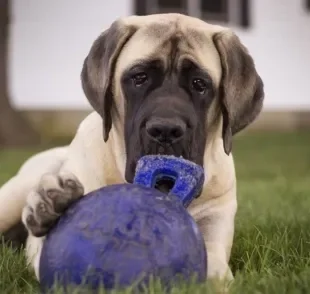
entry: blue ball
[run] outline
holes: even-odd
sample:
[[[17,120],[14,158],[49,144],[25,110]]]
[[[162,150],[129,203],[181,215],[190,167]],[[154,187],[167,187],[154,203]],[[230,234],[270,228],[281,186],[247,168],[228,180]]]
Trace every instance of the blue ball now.
[[[40,282],[43,289],[51,288],[56,281],[60,281],[62,286],[86,284],[94,289],[102,285],[107,289],[130,286],[133,282],[140,281],[137,285],[148,283],[150,275],[156,278],[168,287],[177,276],[187,282],[194,276],[200,281],[204,281],[207,273],[207,257],[203,237],[196,224],[177,197],[172,195],[167,195],[157,190],[134,184],[119,184],[117,185],[107,186],[90,193],[71,206],[48,235],[43,247],[40,262]]]

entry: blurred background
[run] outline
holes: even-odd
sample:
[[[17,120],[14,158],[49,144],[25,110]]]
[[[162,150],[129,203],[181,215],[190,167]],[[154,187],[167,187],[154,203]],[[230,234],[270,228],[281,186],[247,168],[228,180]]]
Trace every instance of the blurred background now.
[[[310,99],[309,94],[310,72],[310,0],[149,0],[119,0],[115,1],[99,0],[86,1],[82,0],[1,0],[0,19],[0,146],[20,146],[53,142],[72,137],[79,123],[91,110],[80,85],[80,73],[83,61],[94,39],[113,22],[116,18],[132,14],[146,14],[162,12],[180,12],[201,18],[209,22],[231,27],[239,36],[253,56],[259,72],[264,80],[266,95],[264,110],[260,117],[248,130],[279,131],[293,131],[310,127]]]

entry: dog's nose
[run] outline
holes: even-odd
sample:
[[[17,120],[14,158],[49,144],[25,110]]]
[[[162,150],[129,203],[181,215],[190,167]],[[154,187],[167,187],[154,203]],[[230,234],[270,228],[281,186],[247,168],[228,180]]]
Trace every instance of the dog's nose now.
[[[168,144],[174,143],[183,137],[185,133],[186,129],[186,124],[180,119],[159,118],[155,118],[150,120],[146,123],[146,129],[147,133],[152,139],[161,143],[170,143]]]

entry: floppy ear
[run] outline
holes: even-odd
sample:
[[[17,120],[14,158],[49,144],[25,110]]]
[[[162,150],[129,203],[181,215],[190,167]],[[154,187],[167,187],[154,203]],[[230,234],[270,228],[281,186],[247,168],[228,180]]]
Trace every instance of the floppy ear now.
[[[222,67],[222,77],[220,89],[220,100],[223,117],[223,135],[224,149],[226,154],[230,154],[232,147],[232,136],[246,127],[256,119],[262,109],[264,97],[264,88],[263,83],[256,70],[254,62],[247,49],[240,41],[236,35],[230,31],[216,33],[213,38],[214,43],[220,55]]]
[[[105,143],[108,140],[110,131],[112,126],[112,116],[111,112],[113,104],[112,82],[117,59],[123,47],[136,30],[133,26],[123,25],[120,20],[113,22],[110,28],[103,32],[94,42],[87,57],[85,58],[81,74],[82,87],[86,96],[94,110],[98,112],[103,119],[103,135]]]

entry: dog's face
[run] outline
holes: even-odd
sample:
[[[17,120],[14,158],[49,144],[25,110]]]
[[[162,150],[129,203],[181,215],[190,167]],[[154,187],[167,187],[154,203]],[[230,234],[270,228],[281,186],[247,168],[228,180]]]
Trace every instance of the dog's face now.
[[[95,41],[85,61],[81,76],[84,91],[92,106],[103,117],[104,140],[107,141],[113,124],[123,126],[118,135],[123,136],[126,153],[126,164],[125,177],[128,182],[132,182],[137,161],[142,156],[148,154],[169,154],[183,157],[202,165],[206,148],[206,142],[216,134],[215,129],[220,124],[224,150],[228,155],[231,151],[232,136],[253,121],[261,110],[263,98],[263,84],[255,69],[253,61],[246,49],[232,32],[219,26],[214,26],[194,18],[177,14],[163,14],[165,15],[133,16],[117,21]]]
[[[208,109],[214,97],[214,91],[211,79],[207,73],[191,61],[187,59],[175,60],[170,56],[169,60],[175,63],[168,66],[160,59],[141,60],[123,72],[121,79],[121,86],[125,102],[125,140],[127,155],[127,161],[126,176],[127,180],[132,180],[137,160],[143,155],[150,154],[164,154],[181,156],[202,165],[206,138],[206,127],[204,123]]]

